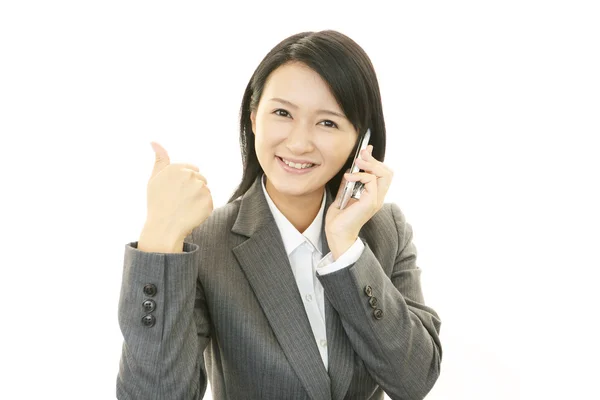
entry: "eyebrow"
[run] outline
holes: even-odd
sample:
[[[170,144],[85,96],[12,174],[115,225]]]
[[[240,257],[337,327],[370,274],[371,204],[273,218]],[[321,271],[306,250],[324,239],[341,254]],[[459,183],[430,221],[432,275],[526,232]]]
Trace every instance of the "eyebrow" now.
[[[280,98],[271,98],[270,101],[275,101],[284,104],[288,105],[293,108],[297,109],[299,107],[298,106],[287,100]],[[337,116],[344,119],[347,119],[345,115],[332,111],[328,110],[320,109],[322,110],[317,110],[318,113],[325,114],[329,114]]]

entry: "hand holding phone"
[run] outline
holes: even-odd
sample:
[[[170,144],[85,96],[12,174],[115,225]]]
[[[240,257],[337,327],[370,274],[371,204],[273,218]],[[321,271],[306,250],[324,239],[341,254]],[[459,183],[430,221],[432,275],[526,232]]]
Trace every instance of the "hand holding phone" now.
[[[340,210],[344,209],[348,202],[351,197],[357,199],[359,199],[364,186],[361,182],[356,182],[352,181],[350,182],[346,182],[340,201]],[[359,156],[361,151],[367,147],[369,143],[370,135],[370,129],[368,129],[363,136],[359,145],[357,148],[356,152],[351,168],[350,173],[354,173],[359,172],[360,168],[356,164],[356,160]]]

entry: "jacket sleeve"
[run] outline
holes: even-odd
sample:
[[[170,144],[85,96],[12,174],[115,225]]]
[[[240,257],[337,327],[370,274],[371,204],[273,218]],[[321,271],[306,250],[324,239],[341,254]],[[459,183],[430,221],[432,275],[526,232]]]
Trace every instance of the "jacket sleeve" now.
[[[368,244],[357,261],[348,267],[329,274],[318,275],[327,297],[340,316],[345,331],[355,351],[362,360],[374,379],[393,400],[412,400],[423,399],[431,389],[439,376],[442,357],[442,349],[439,337],[441,321],[437,313],[431,308],[425,305],[420,282],[421,269],[416,265],[416,248],[412,241],[412,228],[397,205],[391,202],[391,208],[395,229],[390,225],[382,227],[381,238],[398,237],[398,245],[391,276],[387,275]]]
[[[198,268],[199,246],[191,240],[193,232],[185,238],[182,253],[162,253],[144,252],[137,249],[138,242],[126,243],[122,282],[118,310],[118,321],[124,339],[116,384],[116,398],[123,400],[157,400],[161,399],[180,400],[202,399],[206,390],[207,382],[203,353],[210,339],[209,320],[202,287],[198,281]]]

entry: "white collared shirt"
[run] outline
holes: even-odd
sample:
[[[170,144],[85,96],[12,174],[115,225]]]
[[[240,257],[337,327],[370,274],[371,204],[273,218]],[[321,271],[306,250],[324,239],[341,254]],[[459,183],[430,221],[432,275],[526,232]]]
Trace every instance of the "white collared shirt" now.
[[[324,258],[322,254],[321,235],[326,198],[324,193],[319,212],[311,224],[303,233],[299,232],[279,210],[273,202],[266,190],[263,173],[261,180],[263,191],[278,228],[281,234],[284,245],[312,330],[313,334],[326,369],[328,364],[327,342],[324,303],[324,289],[315,274],[323,275],[334,272],[350,265],[357,261],[365,248],[362,241],[359,237],[352,246],[335,261],[330,251]]]

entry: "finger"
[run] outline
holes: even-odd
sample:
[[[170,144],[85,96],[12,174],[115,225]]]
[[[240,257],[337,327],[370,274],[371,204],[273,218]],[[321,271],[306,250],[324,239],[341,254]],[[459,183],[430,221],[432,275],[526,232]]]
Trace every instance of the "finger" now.
[[[206,184],[207,182],[206,178],[203,175],[199,173],[199,169],[196,165],[187,163],[178,163],[176,164],[171,164],[171,166],[175,166],[180,168],[191,172],[190,176],[191,175],[196,179],[203,180]]]
[[[345,174],[345,178],[349,181],[360,182],[364,184],[363,192],[361,192],[361,198],[363,197],[365,190],[367,195],[374,196],[374,199],[377,200],[379,196],[378,190],[378,180],[376,176],[372,174],[363,172],[358,172],[353,174]]]
[[[190,170],[189,170],[194,178],[200,180],[204,182],[204,184],[207,184],[207,180],[203,175],[198,172]]]
[[[383,163],[378,161],[373,158],[372,161],[366,161],[359,159],[357,159],[356,163],[360,169],[364,171],[372,174],[378,177],[379,179],[389,183],[391,181],[393,174],[393,170]]]
[[[373,156],[372,155],[372,149],[373,149],[372,145],[369,145],[369,146],[361,151],[360,156],[361,159],[366,161],[375,160]]]
[[[372,180],[376,180],[377,177],[375,175],[365,172],[357,172],[352,174],[348,173],[344,174],[344,178],[349,181],[359,181],[365,183]]]
[[[153,149],[155,153],[155,161],[167,162],[166,163],[166,164],[170,164],[170,159],[167,151],[159,143],[155,142],[151,142],[151,146]]]
[[[198,181],[203,187],[207,189],[210,194],[211,192],[211,191],[209,187],[204,180],[198,180]]]
[[[361,151],[359,159],[360,160],[372,163],[376,165],[380,165],[384,168],[388,168],[387,165],[373,157],[372,152],[373,148],[370,144],[367,148]]]
[[[151,142],[151,146],[155,153],[155,163],[153,169],[152,176],[154,176],[163,169],[170,164],[170,159],[166,150],[159,144],[155,142]]]
[[[356,164],[362,171],[369,172],[379,177],[386,175],[387,171],[383,163],[381,163],[374,159],[370,160],[364,160],[360,158],[356,158]]]
[[[170,164],[176,166],[183,168],[194,170],[194,171],[199,172],[199,168],[195,165],[193,164],[183,163],[180,163],[176,164]]]
[[[373,147],[370,144],[367,148],[362,150],[358,159],[357,157],[357,162],[362,165],[367,165],[364,163],[368,163],[375,166],[379,166],[382,170],[387,169],[388,169],[387,165],[373,157],[372,152]]]
[[[363,172],[358,172],[352,174],[346,173],[343,177],[349,181],[358,182],[363,183],[366,190],[371,193],[376,193],[377,187],[377,176],[369,173]]]

